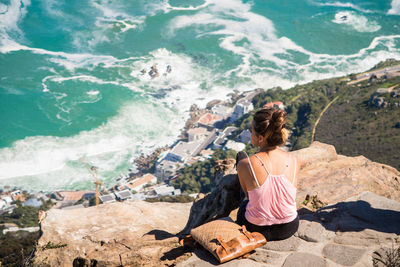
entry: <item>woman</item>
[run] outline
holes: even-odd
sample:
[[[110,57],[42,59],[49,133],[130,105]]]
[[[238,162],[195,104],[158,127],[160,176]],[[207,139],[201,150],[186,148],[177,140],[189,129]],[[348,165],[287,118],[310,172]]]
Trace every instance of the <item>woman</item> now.
[[[282,150],[278,147],[286,144],[288,133],[285,128],[286,118],[286,113],[280,109],[269,108],[256,112],[250,129],[251,135],[251,143],[260,149],[258,153],[250,157],[246,157],[239,161],[237,168],[241,187],[246,195],[246,198],[240,206],[237,217],[237,223],[241,225],[245,225],[249,231],[262,233],[268,241],[285,239],[291,236],[297,231],[299,223],[295,200],[296,200],[296,188],[299,169],[299,165],[296,158],[289,153]]]

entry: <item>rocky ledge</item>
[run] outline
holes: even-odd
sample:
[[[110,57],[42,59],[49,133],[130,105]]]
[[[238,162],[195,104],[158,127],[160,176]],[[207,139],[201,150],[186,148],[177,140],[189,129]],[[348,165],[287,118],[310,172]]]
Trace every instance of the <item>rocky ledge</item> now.
[[[398,248],[400,244],[400,203],[369,192],[364,192],[359,195],[323,208],[315,212],[306,212],[300,215],[300,224],[298,232],[288,240],[267,242],[264,246],[255,250],[248,259],[234,260],[219,266],[246,266],[250,267],[257,266],[312,267],[337,266],[373,266],[374,258],[379,266],[385,266],[379,260],[386,261],[386,254],[391,252],[393,248]],[[208,253],[202,249],[196,249],[192,257],[176,266],[204,267],[218,265],[217,261]]]
[[[400,247],[400,221],[400,173],[392,167],[370,161],[364,157],[347,157],[336,154],[334,147],[315,142],[308,148],[293,152],[302,162],[298,188],[298,201],[301,221],[299,229],[295,236],[283,241],[270,242],[258,249],[247,259],[228,262],[222,266],[371,266],[374,258],[384,261],[391,248]],[[53,209],[41,215],[41,235],[33,261],[33,266],[200,266],[210,266],[218,264],[205,250],[199,249],[192,251],[179,246],[176,234],[187,225],[192,204],[168,203],[150,203],[139,201],[112,203],[84,209],[66,210]],[[227,179],[235,179],[233,164],[225,164],[216,175],[217,186],[224,183],[228,184]],[[303,206],[303,201],[306,195],[318,196],[321,201],[330,204],[317,210]],[[227,203],[227,199],[222,199],[230,194],[220,194],[219,203]]]

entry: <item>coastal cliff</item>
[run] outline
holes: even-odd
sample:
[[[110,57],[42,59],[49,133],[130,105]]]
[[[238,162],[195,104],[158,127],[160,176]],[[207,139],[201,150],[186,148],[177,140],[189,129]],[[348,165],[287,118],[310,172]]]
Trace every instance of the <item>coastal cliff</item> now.
[[[277,242],[270,242],[255,251],[249,259],[231,261],[225,266],[261,266],[267,263],[271,266],[293,266],[301,261],[304,266],[333,266],[372,265],[374,251],[389,251],[393,245],[397,248],[399,243],[400,207],[400,172],[389,166],[373,162],[362,156],[352,157],[337,155],[334,146],[314,142],[310,147],[292,152],[303,162],[299,177],[297,201],[301,220],[299,231],[290,239]],[[53,209],[41,215],[41,235],[32,264],[35,266],[169,266],[178,264],[178,266],[211,266],[217,263],[209,255],[200,249],[189,251],[178,245],[178,239],[175,235],[183,229],[189,217],[191,203],[150,203],[139,201],[107,204],[84,209],[66,210]],[[327,206],[317,210],[306,206],[305,200],[307,196],[317,196],[320,202]],[[224,174],[232,180],[233,166],[232,161],[227,162],[217,175],[218,180],[224,179]]]

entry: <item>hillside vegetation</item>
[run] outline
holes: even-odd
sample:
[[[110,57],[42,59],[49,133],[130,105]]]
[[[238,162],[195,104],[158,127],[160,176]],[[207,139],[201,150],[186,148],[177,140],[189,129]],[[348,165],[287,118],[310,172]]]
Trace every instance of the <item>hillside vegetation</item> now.
[[[395,84],[400,84],[400,77],[396,77],[385,81],[370,82],[366,81],[359,84],[361,86],[351,86],[345,91],[343,91],[338,99],[323,115],[316,129],[315,140],[331,144],[335,146],[339,154],[351,156],[362,155],[372,160],[390,165],[400,170],[400,128],[395,127],[400,120],[400,107],[393,105],[394,100],[400,103],[400,97],[392,98],[385,96],[385,100],[393,104],[384,108],[379,108],[369,103],[370,96],[379,88],[384,88],[386,83]]]
[[[253,100],[254,107],[259,110],[266,102],[283,101],[288,115],[288,128],[292,130],[290,149],[295,150],[309,146],[312,141],[312,134],[315,123],[321,115],[320,122],[316,125],[314,140],[334,145],[339,154],[351,156],[363,155],[371,160],[387,164],[400,170],[400,129],[395,127],[400,120],[400,107],[394,104],[400,102],[400,97],[391,97],[389,93],[380,95],[391,105],[384,107],[377,107],[370,103],[371,97],[378,88],[386,88],[396,85],[400,85],[400,77],[376,79],[372,81],[363,81],[356,84],[348,85],[346,78],[338,78],[316,81],[303,85],[298,85],[289,89],[273,88],[256,96]],[[248,127],[253,115],[251,114],[236,124],[242,129]],[[399,64],[400,61],[391,60],[377,65],[386,67]],[[331,101],[331,106],[322,114],[320,114]]]

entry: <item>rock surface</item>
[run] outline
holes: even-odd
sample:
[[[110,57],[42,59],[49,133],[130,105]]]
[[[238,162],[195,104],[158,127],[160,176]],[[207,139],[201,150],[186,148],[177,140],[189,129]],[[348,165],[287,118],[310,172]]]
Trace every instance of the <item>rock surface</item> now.
[[[288,239],[280,241],[272,241],[257,249],[247,260],[234,260],[218,266],[273,266],[295,267],[302,266],[373,266],[374,251],[378,251],[382,254],[390,248],[396,248],[400,246],[400,234],[399,221],[390,219],[386,216],[385,226],[381,226],[382,220],[376,217],[371,217],[366,225],[361,217],[354,216],[351,208],[360,203],[362,209],[367,207],[363,204],[368,202],[369,212],[373,210],[369,207],[385,206],[386,210],[381,210],[384,215],[400,215],[399,207],[400,203],[386,198],[381,197],[369,192],[364,192],[360,195],[324,208],[312,214],[300,215],[300,223],[299,230],[295,235]],[[217,261],[209,254],[202,249],[197,249],[191,258],[177,265],[179,267],[189,266],[194,267],[205,267],[218,265]],[[342,230],[340,228],[352,229],[355,224],[358,230]],[[317,232],[324,238],[317,238]]]
[[[33,266],[162,266],[171,264],[171,257],[175,263],[177,259],[175,253],[184,256],[183,249],[179,247],[178,240],[174,235],[184,227],[189,214],[191,203],[184,204],[178,203],[150,203],[142,201],[113,203],[93,207],[69,210],[50,209],[41,223],[41,229],[43,233],[38,243]]]
[[[298,179],[298,187],[297,202],[299,207],[307,195],[318,195],[319,199],[326,203],[335,203],[356,195],[364,191],[369,191],[393,200],[400,201],[400,172],[391,166],[373,162],[362,156],[352,157],[337,155],[334,147],[329,145],[318,142],[313,142],[311,146],[297,151],[292,152],[302,163],[302,167]]]
[[[383,251],[400,245],[400,222],[400,173],[392,167],[370,161],[363,157],[345,157],[336,154],[334,147],[315,142],[308,148],[293,152],[303,162],[299,177],[297,201],[300,207],[306,195],[316,195],[325,202],[331,204],[314,212],[304,209],[300,210],[300,226],[298,232],[292,237],[283,241],[270,242],[255,251],[248,259],[231,261],[220,266],[372,266],[373,251]],[[197,208],[193,208],[192,204],[169,203],[126,202],[106,204],[95,207],[69,210],[52,209],[42,216],[41,228],[42,232],[33,261],[33,266],[213,266],[219,263],[206,251],[199,249],[190,252],[185,248],[179,246],[176,234],[189,225],[196,225],[199,221],[215,216],[216,213],[203,211],[211,203],[199,200]],[[230,184],[221,180],[228,178],[230,182],[235,174],[232,164],[227,164],[223,171],[227,177],[217,176],[220,184]],[[227,203],[230,190],[220,196],[215,203]],[[189,217],[191,206],[193,211],[204,212],[200,217]]]

